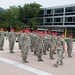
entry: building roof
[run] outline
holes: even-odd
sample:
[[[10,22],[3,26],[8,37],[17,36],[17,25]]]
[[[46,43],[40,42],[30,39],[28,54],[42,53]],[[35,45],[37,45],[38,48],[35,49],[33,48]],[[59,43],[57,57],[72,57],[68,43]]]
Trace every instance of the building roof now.
[[[44,7],[46,8],[42,7],[41,9],[51,9],[62,8],[75,6],[75,4],[67,4],[69,5],[64,5],[51,7]]]

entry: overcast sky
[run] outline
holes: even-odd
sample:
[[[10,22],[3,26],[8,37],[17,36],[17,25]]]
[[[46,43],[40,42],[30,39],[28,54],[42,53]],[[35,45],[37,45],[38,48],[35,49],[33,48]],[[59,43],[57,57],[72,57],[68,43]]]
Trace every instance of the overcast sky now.
[[[0,0],[0,7],[3,7],[5,9],[10,7],[8,6],[14,6],[15,5],[16,6],[21,5],[22,6],[26,3],[31,3],[35,2],[40,4],[44,7],[48,7],[57,6],[69,4],[75,4],[75,0]]]

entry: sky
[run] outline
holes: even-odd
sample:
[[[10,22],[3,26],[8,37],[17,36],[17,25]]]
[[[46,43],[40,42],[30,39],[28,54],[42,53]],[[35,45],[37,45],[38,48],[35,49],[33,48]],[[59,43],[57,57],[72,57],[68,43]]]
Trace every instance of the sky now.
[[[75,0],[0,0],[0,7],[4,8],[5,9],[10,7],[8,6],[15,6],[13,5],[17,6],[21,5],[22,6],[26,3],[31,3],[35,2],[41,4],[43,8],[44,7],[49,7],[58,6],[71,4],[75,4]]]

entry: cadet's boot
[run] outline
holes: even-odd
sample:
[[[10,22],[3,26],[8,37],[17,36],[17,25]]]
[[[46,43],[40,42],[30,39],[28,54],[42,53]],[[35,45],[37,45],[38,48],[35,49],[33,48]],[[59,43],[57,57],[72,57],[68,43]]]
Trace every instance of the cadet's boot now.
[[[60,64],[59,63],[60,66],[64,64],[63,63],[62,60]]]
[[[9,53],[13,53],[15,52],[11,52]]]
[[[42,53],[45,55],[47,55],[47,53],[45,52]]]
[[[25,62],[25,63],[29,63],[26,59]]]
[[[58,67],[58,61],[55,65],[54,63],[54,67]]]
[[[37,55],[35,51],[34,54],[35,55]]]
[[[29,63],[26,58],[25,59],[25,63]]]
[[[40,61],[43,61],[43,59],[40,59]]]
[[[55,60],[55,58],[51,57],[50,58],[51,60]]]
[[[64,59],[66,57],[61,57]]]
[[[40,56],[40,61],[43,61],[43,58],[42,60]]]
[[[22,63],[25,63],[24,59],[23,61],[22,59]]]
[[[56,52],[53,53],[56,54]]]
[[[34,48],[31,48],[31,52],[34,52],[33,49]]]
[[[27,61],[25,61],[25,63],[30,63]]]
[[[4,49],[0,49],[3,51],[4,51]]]
[[[73,56],[67,56],[71,58]]]
[[[39,63],[40,62],[40,58],[38,58]]]
[[[38,56],[38,61],[43,61],[40,56],[39,58]]]
[[[67,56],[71,58],[72,57],[70,54]]]
[[[58,65],[56,64],[54,64],[54,67],[58,67]]]

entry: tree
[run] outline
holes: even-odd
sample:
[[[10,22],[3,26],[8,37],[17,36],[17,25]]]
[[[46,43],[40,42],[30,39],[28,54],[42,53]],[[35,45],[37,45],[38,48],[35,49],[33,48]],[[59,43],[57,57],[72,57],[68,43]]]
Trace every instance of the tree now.
[[[35,3],[26,4],[22,7],[24,8],[20,7],[20,19],[21,17],[20,21],[26,24],[28,25],[26,26],[35,27],[39,24],[38,23],[37,19],[39,19],[37,17],[40,10],[41,5],[34,2]]]
[[[10,6],[10,8],[5,10],[0,10],[0,27],[11,28],[9,27],[14,27],[18,29],[21,28],[28,27],[32,27],[30,28],[34,27],[38,27],[37,26],[39,22],[38,17],[37,17],[40,10],[41,5],[34,2],[35,3],[25,4],[22,8],[21,6],[15,7],[17,6]]]

